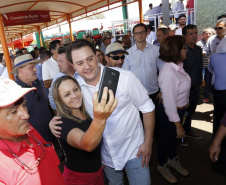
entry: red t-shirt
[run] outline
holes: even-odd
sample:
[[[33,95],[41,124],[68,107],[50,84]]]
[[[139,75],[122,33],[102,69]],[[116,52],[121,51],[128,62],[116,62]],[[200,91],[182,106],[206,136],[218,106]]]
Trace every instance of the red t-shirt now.
[[[7,145],[0,139],[0,184],[13,185],[65,185],[64,180],[58,166],[60,162],[55,152],[53,145],[46,147],[42,144],[48,144],[39,134],[34,128],[30,126],[31,127],[30,134],[34,135],[37,140],[41,142],[45,152],[43,150],[37,143],[33,137],[31,136],[28,137],[30,142],[31,142],[32,146],[29,146],[26,141],[20,142],[12,142],[7,140],[3,140],[7,143]],[[18,156],[21,161],[24,161],[27,166],[33,167],[37,158],[44,156],[39,165],[32,170],[31,171],[25,168],[21,164],[9,151],[8,145],[17,156]]]

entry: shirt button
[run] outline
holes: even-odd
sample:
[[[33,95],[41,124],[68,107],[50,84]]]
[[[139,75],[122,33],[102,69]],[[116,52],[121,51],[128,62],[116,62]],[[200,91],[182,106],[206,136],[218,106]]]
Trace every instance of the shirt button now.
[[[25,147],[27,145],[23,144],[22,147]]]

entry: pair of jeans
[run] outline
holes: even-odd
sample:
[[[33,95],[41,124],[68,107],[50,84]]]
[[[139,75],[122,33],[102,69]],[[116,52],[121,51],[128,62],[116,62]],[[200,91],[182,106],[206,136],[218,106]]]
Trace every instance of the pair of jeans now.
[[[226,90],[214,90],[214,104],[213,121],[213,137],[215,136],[217,132],[220,125],[220,122],[223,116],[226,111]],[[221,146],[221,150],[220,154],[218,158],[218,163],[222,164],[226,169],[226,138],[222,140]]]
[[[138,157],[140,158],[135,158],[128,161],[125,166],[124,168],[126,172],[129,182],[130,185],[150,185],[151,183],[149,167],[147,168],[144,166],[142,169],[142,156]],[[123,178],[123,170],[116,170],[113,168],[106,166],[105,165],[104,170],[105,174],[109,182],[109,184],[107,185],[124,185]]]
[[[189,107],[187,108],[188,114],[189,112],[188,116],[187,116],[184,124],[183,127],[186,133],[188,133],[189,132],[191,128],[191,124],[192,116],[195,112],[196,108],[197,107],[200,96],[200,88],[192,88],[190,89],[189,102]]]
[[[177,155],[177,141],[176,137],[177,135],[176,131],[176,127],[174,123],[169,121],[168,117],[165,112],[163,104],[160,103],[157,108],[156,111],[158,113],[156,113],[159,124],[158,139],[158,161],[159,165],[163,166],[167,161],[167,157],[169,157],[171,159],[175,158]],[[186,110],[184,109],[178,109],[177,111],[181,121],[182,122],[184,114]]]
[[[203,71],[203,78],[205,81],[204,93],[204,97],[205,99],[209,99],[209,85],[208,87],[209,81],[209,73],[210,73],[208,69],[209,68],[204,68]]]

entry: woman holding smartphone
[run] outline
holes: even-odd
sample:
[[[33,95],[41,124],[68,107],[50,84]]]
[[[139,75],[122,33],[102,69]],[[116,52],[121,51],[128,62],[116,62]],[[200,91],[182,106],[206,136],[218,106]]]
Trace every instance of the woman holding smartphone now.
[[[90,117],[86,112],[84,104],[80,87],[77,81],[73,78],[69,76],[64,76],[57,79],[54,84],[53,89],[53,96],[56,106],[57,113],[61,118],[62,123],[61,125],[61,134],[60,143],[65,155],[66,159],[63,176],[67,185],[77,185],[81,184],[94,185],[104,185],[103,174],[101,166],[101,157],[100,144],[107,119],[111,114],[115,108],[117,104],[117,99],[115,99],[112,91],[105,88],[103,94],[100,104],[98,101],[97,92],[93,94],[93,106],[94,116],[93,121]],[[109,100],[106,104],[107,96],[108,91],[109,93]]]
[[[184,176],[188,176],[189,172],[184,168],[180,165],[178,156],[177,155],[177,143],[176,139],[185,137],[185,132],[182,126],[182,120],[189,103],[189,95],[191,83],[191,80],[188,74],[184,71],[183,66],[183,61],[186,57],[186,50],[185,38],[182,36],[170,36],[164,40],[160,47],[160,54],[159,58],[165,62],[160,72],[158,80],[162,96],[163,103],[160,103],[157,109],[157,118],[159,122],[159,130],[158,137],[159,135],[158,152],[158,162],[159,164],[157,168],[158,172],[170,183],[176,183],[177,181],[176,177],[171,173],[168,167],[174,168],[180,175]]]

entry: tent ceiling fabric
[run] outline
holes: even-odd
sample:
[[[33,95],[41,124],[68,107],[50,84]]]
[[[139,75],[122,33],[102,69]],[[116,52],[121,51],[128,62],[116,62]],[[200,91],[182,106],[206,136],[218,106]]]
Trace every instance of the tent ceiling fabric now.
[[[50,12],[51,22],[45,23],[39,23],[24,25],[11,26],[5,27],[5,35],[8,42],[15,39],[33,32],[38,31],[38,28],[42,29],[67,20],[68,15],[71,19],[84,14],[91,12],[100,8],[106,7],[118,2],[120,2],[123,0],[15,0],[1,0],[0,5],[0,14],[15,12],[24,11],[36,11],[47,10]]]

